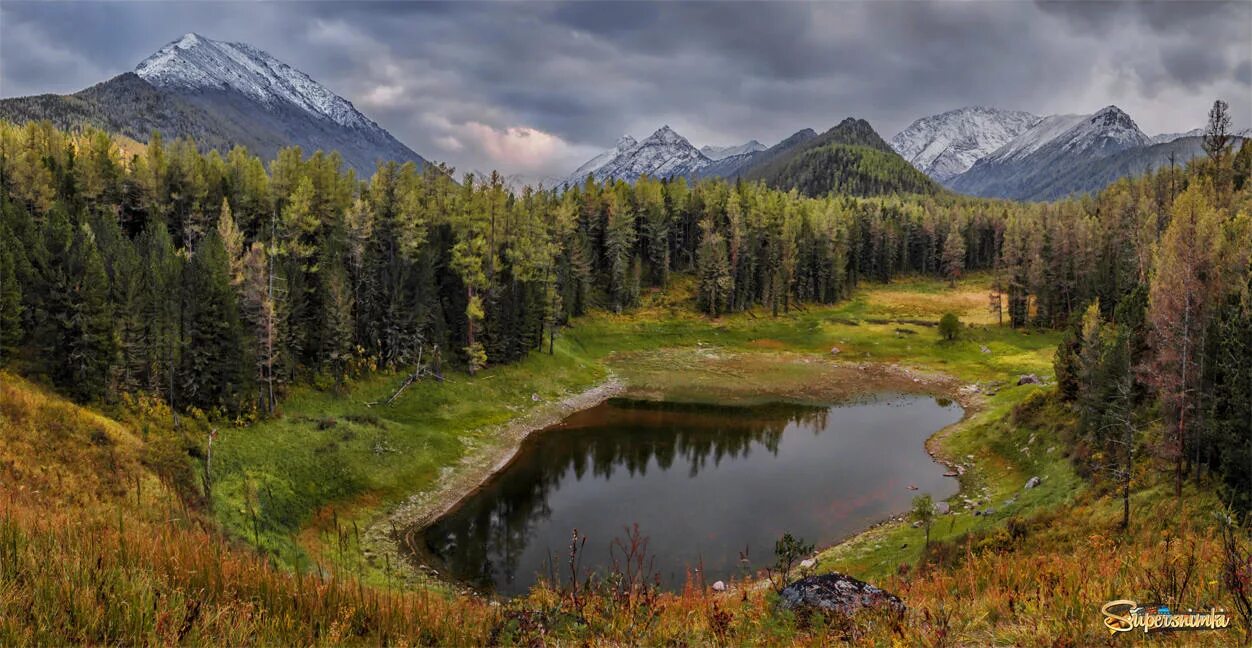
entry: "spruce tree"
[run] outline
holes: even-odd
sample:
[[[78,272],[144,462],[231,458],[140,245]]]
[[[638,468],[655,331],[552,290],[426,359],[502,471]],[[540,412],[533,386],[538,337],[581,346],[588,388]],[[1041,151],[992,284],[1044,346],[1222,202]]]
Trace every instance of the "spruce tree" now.
[[[237,411],[247,391],[246,385],[250,372],[234,288],[231,284],[231,268],[226,250],[216,230],[210,230],[200,242],[185,269],[183,287],[186,294],[194,297],[186,301],[184,320],[184,343],[181,356],[181,395],[185,403],[205,410],[219,406],[229,411]]]
[[[74,235],[65,263],[64,287],[67,291],[63,303],[64,309],[57,313],[56,317],[61,330],[58,348],[54,353],[53,379],[61,387],[80,401],[91,401],[105,396],[117,350],[117,345],[112,319],[113,309],[109,299],[109,280],[91,229],[84,223]]]
[[[0,222],[0,367],[6,363],[22,339],[22,329],[23,301],[22,288],[18,281],[16,255],[15,249],[17,241],[4,225]]]

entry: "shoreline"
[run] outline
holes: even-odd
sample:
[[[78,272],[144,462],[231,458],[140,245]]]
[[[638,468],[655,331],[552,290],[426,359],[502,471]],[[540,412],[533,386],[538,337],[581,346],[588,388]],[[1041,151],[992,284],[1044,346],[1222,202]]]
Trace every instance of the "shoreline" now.
[[[375,565],[385,555],[390,566],[402,570],[402,577],[408,582],[430,582],[431,567],[411,557],[425,554],[412,540],[412,533],[449,512],[483,488],[492,478],[509,466],[529,436],[558,423],[575,412],[593,407],[625,392],[626,384],[610,372],[606,379],[584,390],[539,406],[520,416],[498,426],[492,442],[471,450],[455,465],[445,467],[433,488],[415,493],[399,504],[378,514],[365,530],[365,550],[367,560]],[[439,580],[446,585],[453,584],[445,580]],[[401,552],[402,544],[409,549]]]
[[[472,450],[455,465],[445,467],[433,488],[413,494],[400,504],[380,512],[366,528],[363,549],[366,559],[376,566],[384,560],[408,584],[436,585],[465,592],[474,592],[466,585],[449,579],[438,571],[414,535],[430,523],[453,510],[484,487],[492,478],[508,467],[531,435],[558,423],[572,413],[598,405],[611,398],[634,392],[645,398],[658,397],[643,386],[632,387],[610,371],[606,379],[592,387],[538,407],[519,417],[499,425],[491,443]],[[958,379],[948,374],[891,363],[838,361],[810,356],[799,361],[809,363],[818,360],[834,372],[872,373],[871,383],[886,382],[877,387],[893,387],[903,392],[921,393],[940,398],[950,398],[962,408],[962,418],[936,431],[926,438],[923,448],[935,462],[949,470],[957,470],[956,464],[942,449],[943,439],[968,422],[985,404],[977,392],[965,390]],[[899,520],[904,513],[894,513],[845,536],[820,545],[817,556]],[[830,401],[840,400],[836,394],[847,385],[831,385]],[[964,481],[958,476],[955,498],[965,493]],[[867,394],[881,391],[861,384],[855,391]],[[811,400],[814,394],[809,393],[803,400]]]

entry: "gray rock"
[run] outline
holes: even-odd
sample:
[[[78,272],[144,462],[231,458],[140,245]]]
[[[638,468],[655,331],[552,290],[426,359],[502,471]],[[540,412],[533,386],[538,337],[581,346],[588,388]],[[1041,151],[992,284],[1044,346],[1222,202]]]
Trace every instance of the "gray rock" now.
[[[946,502],[943,501],[935,503],[934,508],[935,512],[940,515],[947,515],[950,511],[950,505]]]
[[[816,559],[806,559],[801,561],[799,565],[801,569],[811,569],[816,566]]]
[[[832,347],[830,351],[831,355],[837,355],[842,351],[837,347]]]
[[[790,584],[781,591],[779,603],[783,608],[805,613],[830,613],[848,616],[866,608],[884,608],[900,613],[905,612],[906,607],[900,598],[877,587],[843,574],[831,573],[805,578]]]
[[[1041,379],[1037,375],[1033,374],[1025,374],[1020,376],[1017,385],[1036,384],[1042,384]]]
[[[982,514],[984,516],[990,516],[995,514],[995,509],[991,507],[989,507],[983,511]]]
[[[712,586],[713,591],[720,592],[726,591],[727,587],[724,581],[718,580],[713,583]]]
[[[1040,477],[1036,476],[1033,476],[1026,482],[1024,488],[1027,489],[1032,489],[1040,485],[1041,481]]]

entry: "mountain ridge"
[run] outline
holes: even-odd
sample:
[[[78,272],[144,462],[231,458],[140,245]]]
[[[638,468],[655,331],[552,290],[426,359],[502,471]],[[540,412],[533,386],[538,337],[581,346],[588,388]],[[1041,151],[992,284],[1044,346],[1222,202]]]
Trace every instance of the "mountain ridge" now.
[[[301,71],[248,44],[215,41],[191,32],[159,49],[128,72],[68,95],[40,95],[0,100],[0,117],[19,122],[46,119],[63,128],[90,125],[146,142],[155,130],[167,138],[191,137],[204,149],[226,150],[238,144],[267,159],[273,159],[281,148],[298,145],[307,153],[318,150],[338,152],[346,164],[361,174],[372,173],[378,161],[391,160],[426,165],[426,160],[358,110],[350,102],[322,86]]]
[[[1079,185],[1086,186],[1085,182],[1068,185],[1060,182],[1059,178],[1074,177],[1068,170],[1081,166],[1088,168],[1094,162],[1129,150],[1145,148],[1152,144],[1151,140],[1123,110],[1111,104],[1094,113],[1086,115],[1056,115],[1043,118],[1040,122],[989,155],[976,161],[967,171],[950,179],[947,186],[959,192],[985,197],[1020,199],[1037,199],[1041,196],[1059,197],[1079,191]]]
[[[975,162],[996,150],[1039,122],[1042,118],[1029,112],[1005,110],[980,106],[969,106],[917,119],[890,139],[891,147],[917,168],[933,178],[943,182],[969,169]]]

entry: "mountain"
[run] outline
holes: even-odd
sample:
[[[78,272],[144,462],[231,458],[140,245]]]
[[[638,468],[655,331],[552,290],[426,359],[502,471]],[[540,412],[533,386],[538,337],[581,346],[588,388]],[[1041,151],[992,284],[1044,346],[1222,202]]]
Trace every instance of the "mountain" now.
[[[422,166],[425,160],[359,111],[349,102],[291,66],[250,45],[211,40],[191,32],[141,61],[135,70],[72,95],[47,95],[0,100],[0,117],[16,120],[49,119],[62,128],[87,124],[146,141],[154,129],[166,137],[193,137],[204,148],[224,149],[240,144],[265,158],[273,158],[281,147],[297,145],[309,153],[315,150],[338,151],[347,164],[363,174],[372,173],[377,160],[412,161]]]
[[[1100,158],[1059,168],[1022,200],[1056,200],[1070,195],[1097,192],[1121,178],[1137,176],[1174,164],[1181,167],[1193,159],[1205,155],[1202,137],[1185,136],[1167,142],[1132,148]]]
[[[737,179],[754,166],[761,165],[788,153],[809,140],[817,137],[817,133],[813,129],[806,128],[792,135],[775,145],[763,150],[743,153],[722,158],[714,161],[699,171],[699,177],[716,177],[730,179]]]
[[[833,192],[857,195],[872,195],[890,193],[936,193],[942,189],[938,184],[911,165],[885,142],[866,120],[847,118],[823,134],[808,138],[769,158],[755,161],[741,173],[746,180],[760,180],[773,187],[786,190],[794,188],[807,195],[817,196]]]
[[[1028,112],[974,106],[962,108],[919,119],[893,137],[890,142],[892,148],[917,168],[938,181],[944,182],[968,169],[978,160],[995,151],[1038,123],[1041,118]]]
[[[608,150],[596,156],[576,169],[563,183],[570,185],[579,184],[585,181],[586,177],[637,145],[637,141],[629,135],[623,135],[618,141],[613,149]]]
[[[598,182],[610,179],[620,179],[631,182],[644,175],[660,178],[683,176],[695,177],[701,169],[710,164],[712,160],[699,151],[686,139],[666,125],[639,143],[627,136],[622,138],[613,150],[602,153],[580,167],[563,182],[567,186],[573,186],[583,183],[589,174]]]
[[[950,179],[947,184],[954,190],[979,196],[1018,199],[1046,200],[1080,191],[1085,182],[1066,181],[1073,178],[1072,169],[1082,166],[1090,169],[1093,162],[1127,151],[1152,145],[1151,138],[1144,134],[1127,114],[1115,106],[1109,106],[1091,115],[1060,115],[1046,117],[997,150],[975,162],[967,171]]]
[[[707,145],[700,148],[701,153],[712,160],[716,161],[731,157],[740,156],[765,150],[767,147],[754,139],[743,144],[735,146],[717,146]]]
[[[1202,137],[1204,132],[1204,128],[1197,128],[1186,132],[1168,133],[1163,133],[1149,137],[1152,144],[1159,144],[1171,142],[1186,137]]]

